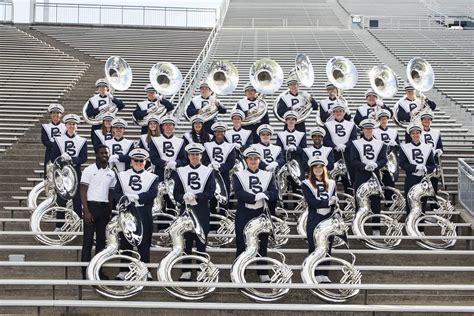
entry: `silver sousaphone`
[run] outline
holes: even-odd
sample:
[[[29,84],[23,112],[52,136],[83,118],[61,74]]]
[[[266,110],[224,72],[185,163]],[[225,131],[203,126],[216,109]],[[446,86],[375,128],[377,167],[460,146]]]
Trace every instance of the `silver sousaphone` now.
[[[272,60],[267,58],[266,58],[255,61],[249,71],[249,81],[258,93],[257,101],[257,106],[249,110],[246,117],[242,121],[242,126],[246,126],[255,124],[261,122],[261,119],[267,114],[268,108],[267,104],[264,99],[265,95],[273,93],[279,89],[283,81],[283,72],[279,64]]]
[[[290,72],[290,76],[295,75],[299,82],[306,87],[309,88],[313,85],[314,81],[314,70],[312,65],[307,55],[299,53],[295,58],[295,64],[294,68]],[[306,120],[311,113],[312,112],[311,95],[304,91],[299,91],[299,94],[303,95],[305,99],[305,105],[301,108],[297,110],[297,123],[300,123]],[[282,96],[289,93],[288,90],[284,92],[275,100],[273,109],[276,117],[280,122],[285,122],[284,118],[279,115],[277,111],[278,102]]]
[[[160,99],[167,95],[173,95],[181,88],[183,81],[182,73],[180,71],[174,64],[167,62],[159,62],[152,66],[149,72],[149,79],[151,84],[154,88],[160,95],[159,99]],[[132,118],[135,123],[140,126],[146,126],[148,119],[151,115],[155,115],[161,118],[163,116],[166,114],[167,110],[165,106],[159,103],[158,106],[154,107],[154,111],[151,112],[145,116],[142,120],[137,120],[132,114]]]
[[[232,93],[238,85],[239,79],[239,74],[237,69],[230,61],[214,61],[209,68],[207,72],[206,81],[210,88],[214,93],[211,97],[212,100],[209,105],[199,110],[199,115],[203,116],[205,122],[212,120],[218,115],[218,105],[219,101],[217,100],[216,95],[228,95]],[[185,110],[185,116],[189,121],[191,117],[188,117]]]
[[[112,56],[107,59],[104,67],[105,75],[108,82],[111,88],[110,94],[116,90],[123,91],[127,90],[130,86],[132,82],[133,78],[132,69],[124,59],[118,56]],[[102,123],[103,117],[107,114],[111,114],[115,115],[118,110],[116,106],[110,100],[109,105],[106,109],[101,110],[94,118],[87,116],[87,112],[88,100],[83,107],[83,116],[86,122],[92,125],[98,125]]]
[[[411,118],[410,122],[401,122],[398,120],[397,116],[399,108],[397,105],[394,109],[394,119],[395,123],[401,127],[406,128],[411,121],[412,122],[421,123],[421,114],[430,109],[426,102],[426,96],[422,93],[431,90],[434,84],[435,78],[434,72],[432,67],[426,60],[419,57],[413,57],[409,62],[406,69],[406,74],[408,82],[413,86],[415,90],[419,92],[419,95],[421,99],[421,108],[416,112],[412,112]]]

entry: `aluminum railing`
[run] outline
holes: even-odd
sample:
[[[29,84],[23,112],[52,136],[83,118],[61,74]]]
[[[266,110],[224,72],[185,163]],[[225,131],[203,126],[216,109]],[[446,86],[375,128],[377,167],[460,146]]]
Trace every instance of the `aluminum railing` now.
[[[463,159],[459,158],[458,161],[458,189],[459,193],[458,197],[460,204],[468,210],[473,217],[474,215],[474,162],[474,158],[468,159]]]
[[[12,1],[2,1],[4,2],[0,2],[0,22],[12,22],[13,20],[13,11],[14,9]]]
[[[193,8],[171,7],[145,6],[121,5],[78,4],[59,3],[36,3],[34,7],[34,22],[39,23],[57,23],[88,24],[111,25],[132,25],[176,27],[213,27],[218,19],[217,10],[213,8]]]
[[[365,29],[424,29],[441,28],[445,28],[446,26],[442,17],[421,17],[399,16],[361,16],[360,26]]]

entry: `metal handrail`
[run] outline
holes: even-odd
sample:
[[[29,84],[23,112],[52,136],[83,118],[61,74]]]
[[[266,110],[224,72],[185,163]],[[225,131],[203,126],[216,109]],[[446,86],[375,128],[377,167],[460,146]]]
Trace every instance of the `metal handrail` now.
[[[472,216],[474,216],[474,168],[470,166],[467,162],[470,162],[474,164],[474,158],[459,158],[458,161],[458,199],[460,204],[469,211]]]
[[[379,26],[373,29],[398,29],[403,28],[405,22],[410,21],[414,21],[418,22],[418,25],[409,25],[409,29],[418,29],[433,28],[436,26],[441,26],[446,27],[446,24],[437,24],[438,21],[432,17],[406,16],[395,16],[373,15],[368,16],[361,16],[362,20],[360,26],[365,29],[372,29],[369,25],[369,20],[379,20]],[[389,26],[380,25],[380,23],[387,23]]]
[[[8,1],[3,2],[0,2],[0,22],[12,22],[13,20],[14,13],[13,12],[14,8],[13,3],[12,1]]]
[[[69,10],[74,9],[74,14],[68,14],[67,23],[88,24],[97,24],[101,25],[108,24],[135,25],[145,25],[156,26],[156,19],[151,17],[147,19],[147,13],[151,12],[158,13],[157,17],[162,23],[157,26],[172,26],[199,27],[203,26],[203,21],[201,16],[199,19],[200,25],[194,25],[190,23],[190,14],[200,13],[205,14],[213,14],[212,20],[209,20],[208,25],[212,26],[218,19],[216,8],[169,7],[157,6],[116,5],[84,4],[56,3],[35,3],[34,8],[34,22],[60,23],[61,17],[57,15],[60,9]],[[120,23],[115,22],[111,23],[106,22],[104,14],[108,11],[112,10],[114,14],[114,21],[118,18]],[[175,14],[185,14],[184,22],[182,26],[177,21],[182,22],[184,19],[172,19],[168,16]],[[135,22],[127,23],[126,20],[128,12],[132,12],[137,18]],[[85,18],[90,19],[93,15],[98,15],[98,20],[93,22],[81,22],[81,18]],[[47,10],[48,21],[45,21],[46,17],[42,11]],[[141,11],[141,15],[136,13]],[[161,17],[164,13],[164,19]],[[53,17],[52,21],[48,20]]]
[[[219,17],[206,42],[198,56],[183,80],[183,85],[177,93],[171,97],[171,100],[177,102],[172,114],[179,118],[183,117],[186,105],[191,99],[201,76],[207,66],[208,60],[216,37],[222,26],[229,4],[230,0],[224,0],[219,11]]]
[[[453,312],[460,313],[470,313],[474,312],[474,308],[470,306],[425,305],[389,305],[335,304],[277,304],[261,303],[257,304],[243,303],[228,303],[188,302],[166,302],[160,301],[159,303],[148,301],[114,301],[112,305],[102,300],[0,300],[0,306],[39,307],[63,307],[67,308],[72,307],[128,308],[151,309],[165,309],[222,310],[257,310],[268,311],[272,310],[285,311],[319,311],[376,312],[420,312],[449,313]],[[190,285],[187,283],[179,286],[184,287]]]

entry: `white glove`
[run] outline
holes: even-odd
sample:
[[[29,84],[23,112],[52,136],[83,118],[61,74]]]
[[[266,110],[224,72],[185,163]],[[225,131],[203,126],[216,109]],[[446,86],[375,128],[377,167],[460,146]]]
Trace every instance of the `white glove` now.
[[[276,162],[272,162],[268,164],[266,168],[267,171],[271,171],[275,170],[278,166],[278,163]]]
[[[396,141],[392,140],[391,139],[388,143],[389,146],[394,147],[398,145]]]
[[[210,106],[211,105],[207,105],[203,107],[202,107],[199,112],[204,112],[208,110]]]
[[[258,201],[263,199],[268,200],[267,194],[266,196],[264,193],[260,192],[261,193],[257,193],[255,196],[255,201]]]
[[[177,162],[173,160],[171,160],[166,163],[166,167],[167,169],[176,170],[176,168]]]
[[[292,110],[297,111],[303,107],[303,106],[299,104],[295,104],[297,105],[292,106]]]
[[[376,162],[371,161],[366,164],[369,165],[375,170],[376,169],[377,169],[378,166]]]
[[[196,205],[197,203],[195,194],[189,192],[184,194],[183,198],[186,203],[192,205]]]
[[[127,197],[130,202],[138,203],[139,200],[139,196],[136,194],[126,194]]]
[[[425,174],[427,170],[425,166],[421,165],[417,165],[416,168],[416,172],[413,173],[413,175],[418,176],[423,176]]]
[[[234,143],[234,147],[239,150],[242,148],[242,144],[238,143]]]
[[[155,112],[157,106],[155,106],[157,105],[153,106],[147,109],[147,114]]]
[[[335,151],[344,152],[346,148],[346,145],[344,144],[338,144],[340,145],[336,145],[335,149],[337,150]]]
[[[72,159],[68,153],[63,153],[61,156],[62,159],[66,161],[71,161]]]
[[[365,166],[365,170],[370,172],[375,170],[374,166],[370,164],[368,164]]]
[[[216,161],[212,161],[210,165],[211,165],[213,169],[217,171],[220,168],[221,164]]]
[[[443,150],[441,149],[435,149],[434,151],[434,155],[439,157],[443,154]]]
[[[109,158],[108,162],[111,163],[118,162],[119,160],[119,156],[116,154],[112,155]]]
[[[289,145],[288,147],[288,151],[292,152],[295,151],[297,150],[295,149],[297,149],[295,145]]]
[[[330,206],[334,205],[339,202],[339,200],[337,196],[332,196],[329,201],[328,205]]]

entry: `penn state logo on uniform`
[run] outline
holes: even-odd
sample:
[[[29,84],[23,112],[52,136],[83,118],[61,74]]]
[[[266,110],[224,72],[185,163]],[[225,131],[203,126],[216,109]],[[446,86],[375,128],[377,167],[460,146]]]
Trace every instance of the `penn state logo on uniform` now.
[[[205,187],[207,181],[212,172],[212,169],[206,166],[202,165],[198,168],[194,169],[189,166],[180,167],[176,169],[181,181],[184,185],[184,189],[186,193],[194,193],[192,194],[202,193]]]
[[[316,148],[312,146],[313,147],[304,148],[304,151],[308,158],[309,159],[310,159],[315,156],[319,156],[323,157],[327,159],[329,155],[333,148],[322,146],[320,148]]]
[[[151,173],[144,171],[140,173],[136,173],[133,169],[129,169],[118,174],[118,178],[123,191],[124,195],[129,194],[139,194],[148,191],[155,180],[157,176]]]
[[[423,130],[421,134],[421,141],[432,146],[435,149],[439,140],[440,135],[440,131],[436,129],[431,129],[428,131]]]
[[[416,147],[413,143],[409,143],[407,144],[403,144],[401,147],[407,158],[411,164],[418,165],[424,165],[426,162],[432,149],[431,145],[425,144],[422,143],[417,146]]]
[[[174,136],[170,138],[166,138],[162,136],[157,137],[153,137],[153,142],[159,153],[161,159],[167,161],[176,160],[178,154],[184,142],[184,140]]]
[[[267,171],[260,170],[256,173],[252,173],[247,170],[243,170],[236,173],[236,175],[243,188],[248,192],[252,192],[253,194],[257,194],[263,192],[267,190],[272,178],[272,173]],[[260,200],[255,202],[255,204],[245,204],[245,207],[252,209],[257,209],[263,207],[263,202],[264,201]]]
[[[65,153],[72,157],[77,157],[79,154],[82,148],[86,142],[86,139],[79,136],[76,136],[72,138],[67,137],[63,134],[62,136],[55,138],[55,140],[62,154]]]
[[[398,135],[398,131],[394,129],[390,128],[386,130],[383,130],[379,128],[375,129],[374,130],[374,138],[375,138],[382,141],[387,144],[388,143],[393,140],[394,141],[396,141]]]
[[[43,128],[51,142],[55,141],[54,140],[54,138],[59,137],[65,133],[66,132],[66,128],[64,124],[62,123],[55,125],[51,123],[47,123],[49,124],[42,124]]]
[[[100,94],[97,94],[95,95],[89,99],[89,100],[92,105],[94,109],[96,109],[104,105],[108,105],[110,102],[110,100],[108,96],[100,96]]]
[[[349,139],[352,130],[354,125],[354,123],[350,121],[345,120],[341,122],[333,121],[326,122],[325,125],[330,134],[334,144],[337,145],[346,144]]]
[[[378,156],[382,148],[384,143],[383,142],[379,140],[373,139],[370,141],[365,140],[367,139],[362,138],[357,140],[353,141],[354,146],[357,150],[361,159],[361,161],[365,164],[372,161],[372,162],[376,162]]]
[[[284,146],[285,151],[290,145],[298,146],[305,135],[305,133],[298,131],[289,132],[289,131],[278,132],[278,137]]]
[[[219,163],[224,163],[227,159],[228,156],[234,148],[234,145],[226,142],[220,143],[222,144],[218,144],[215,142],[209,142],[204,144],[207,153],[211,160],[211,161],[215,161]]]
[[[271,144],[269,146],[265,146],[259,143],[259,144],[252,145],[261,149],[263,154],[263,160],[268,164],[274,162],[280,153],[281,152],[281,148],[282,147]]]

